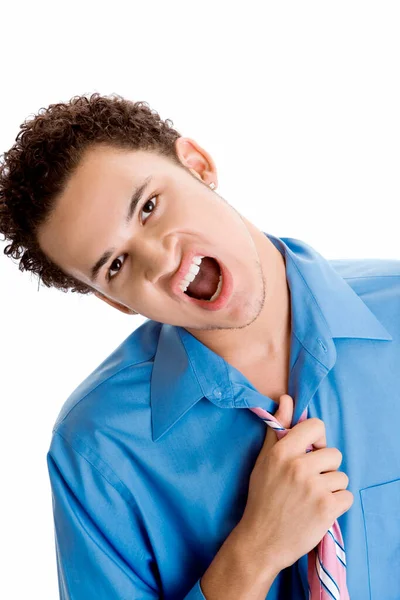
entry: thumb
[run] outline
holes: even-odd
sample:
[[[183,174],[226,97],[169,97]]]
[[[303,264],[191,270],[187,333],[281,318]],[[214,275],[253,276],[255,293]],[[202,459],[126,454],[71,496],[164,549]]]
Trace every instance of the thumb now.
[[[293,416],[294,407],[294,403],[292,397],[287,394],[282,394],[279,399],[279,406],[277,410],[274,415],[274,416],[285,429],[290,428]]]
[[[294,406],[294,402],[291,396],[287,394],[282,394],[279,399],[279,406],[274,415],[278,422],[286,429],[290,428],[293,416]],[[268,424],[263,448],[268,452],[275,444],[278,440],[277,434],[275,432]]]

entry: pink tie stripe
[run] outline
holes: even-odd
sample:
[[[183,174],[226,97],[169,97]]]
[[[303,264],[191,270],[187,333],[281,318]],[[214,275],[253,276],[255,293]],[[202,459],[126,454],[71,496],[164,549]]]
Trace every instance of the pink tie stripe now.
[[[349,595],[346,582],[346,559],[343,539],[338,521],[336,519],[316,548],[312,549],[308,554],[308,570],[309,600],[349,600]],[[270,427],[274,430],[279,440],[288,433],[289,429],[284,428],[274,416],[262,408],[249,408],[258,416]],[[307,418],[307,407],[298,421],[301,422]],[[313,445],[307,447],[306,452],[314,451]]]

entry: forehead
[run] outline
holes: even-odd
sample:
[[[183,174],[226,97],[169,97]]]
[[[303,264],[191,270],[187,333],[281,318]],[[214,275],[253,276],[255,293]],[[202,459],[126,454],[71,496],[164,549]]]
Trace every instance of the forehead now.
[[[129,200],[132,194],[134,187],[150,175],[155,178],[166,171],[167,158],[149,152],[141,151],[121,150],[108,147],[98,146],[87,151],[82,158],[76,170],[70,177],[62,193],[56,199],[53,213],[49,221],[38,230],[38,242],[43,252],[66,272],[88,283],[87,270],[95,262],[105,249],[118,243],[118,239],[109,239],[110,234],[121,229]]]

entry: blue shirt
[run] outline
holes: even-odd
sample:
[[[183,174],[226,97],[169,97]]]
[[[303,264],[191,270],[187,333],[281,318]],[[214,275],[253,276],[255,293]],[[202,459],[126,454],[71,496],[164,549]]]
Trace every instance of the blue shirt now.
[[[68,397],[56,421],[47,458],[52,491],[58,576],[61,600],[153,600],[204,600],[200,580],[223,543],[244,514],[250,474],[266,437],[266,424],[248,407],[262,407],[274,414],[277,404],[259,392],[240,372],[182,328],[147,320],[127,337]],[[289,393],[295,399],[294,426],[307,405],[309,416],[324,420],[328,447],[336,447],[344,454],[340,469],[349,476],[348,489],[355,495],[352,507],[338,519],[346,548],[348,589],[352,600],[400,599],[400,383],[400,260],[373,259],[327,260],[303,241],[265,234],[284,256],[292,310]],[[268,600],[307,599],[307,554],[278,574],[267,596]]]

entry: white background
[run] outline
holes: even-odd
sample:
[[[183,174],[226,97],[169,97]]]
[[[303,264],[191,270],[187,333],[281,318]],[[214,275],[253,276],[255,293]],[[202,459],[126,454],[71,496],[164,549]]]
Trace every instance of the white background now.
[[[242,3],[204,0],[200,2],[181,1],[43,2],[22,3],[14,0],[1,8],[1,68],[0,153],[10,148],[24,119],[49,105],[84,93],[119,94],[134,101],[144,100],[164,118],[170,118],[181,134],[195,139],[215,159],[219,177],[218,193],[260,229],[279,237],[294,237],[307,242],[327,258],[400,258],[399,240],[400,78],[400,6],[398,1],[248,1]],[[146,318],[127,316],[97,299],[45,288],[29,273],[20,273],[16,264],[2,253],[7,242],[0,242],[0,316],[1,422],[0,451],[2,476],[1,533],[3,553],[0,598],[54,600],[58,595],[51,499],[46,460],[53,424],[66,397]]]

